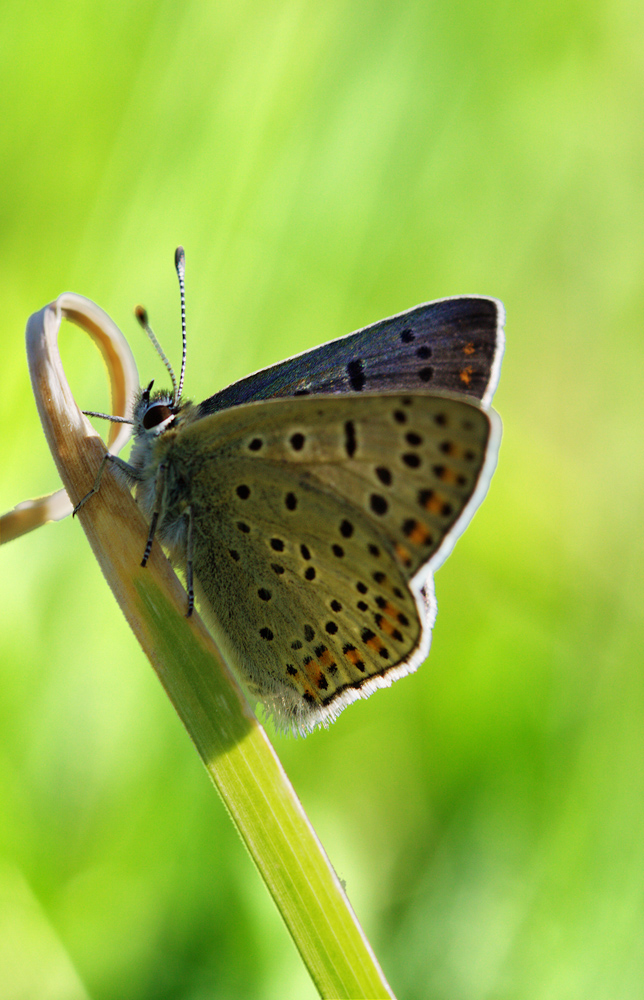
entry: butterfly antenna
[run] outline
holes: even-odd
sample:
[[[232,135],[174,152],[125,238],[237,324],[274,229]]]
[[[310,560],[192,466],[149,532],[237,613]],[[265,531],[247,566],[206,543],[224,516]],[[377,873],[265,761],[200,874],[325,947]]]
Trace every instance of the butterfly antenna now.
[[[177,403],[180,394],[177,390],[177,384],[175,374],[171,364],[166,356],[149,324],[147,312],[142,306],[137,306],[135,310],[135,315],[139,323],[148,336],[164,364],[170,376],[173,387],[173,404]]]
[[[95,411],[82,411],[84,415],[99,418],[105,419],[111,422],[134,425],[134,421],[128,418],[107,414]]]
[[[185,311],[185,287],[184,283],[185,273],[185,255],[183,247],[179,245],[175,252],[175,266],[178,278],[180,290],[181,310],[182,340],[182,360],[179,383],[178,392],[175,399],[175,405],[178,404],[182,394],[186,362],[187,345]]]

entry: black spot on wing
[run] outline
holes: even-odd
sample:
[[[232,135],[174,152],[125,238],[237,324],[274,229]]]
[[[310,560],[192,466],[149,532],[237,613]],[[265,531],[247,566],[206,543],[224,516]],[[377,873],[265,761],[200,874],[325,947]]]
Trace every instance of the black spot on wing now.
[[[350,361],[347,365],[347,373],[351,389],[356,392],[360,392],[364,389],[366,380],[364,372],[364,363],[362,360],[358,359]]]
[[[352,458],[355,453],[357,447],[355,427],[354,421],[346,421],[344,426],[345,436],[344,446],[348,457]]]

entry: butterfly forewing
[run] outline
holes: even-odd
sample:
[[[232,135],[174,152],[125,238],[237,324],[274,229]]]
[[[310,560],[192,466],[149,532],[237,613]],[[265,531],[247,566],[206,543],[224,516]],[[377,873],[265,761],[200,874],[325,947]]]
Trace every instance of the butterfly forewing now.
[[[195,532],[194,572],[207,603],[216,636],[257,695],[285,722],[303,729],[333,717],[347,702],[414,669],[428,652],[431,623],[426,608],[432,601],[431,571],[471,514],[473,502],[483,494],[497,445],[489,415],[463,400],[435,395],[367,394],[278,400],[234,408],[187,424],[174,438],[165,447],[169,492],[160,529],[162,539],[188,495]]]
[[[247,402],[278,397],[328,393],[407,391],[455,392],[488,402],[495,390],[503,344],[503,307],[498,300],[473,296],[440,300],[425,304],[308,351],[242,379],[204,401],[199,408],[202,415]]]

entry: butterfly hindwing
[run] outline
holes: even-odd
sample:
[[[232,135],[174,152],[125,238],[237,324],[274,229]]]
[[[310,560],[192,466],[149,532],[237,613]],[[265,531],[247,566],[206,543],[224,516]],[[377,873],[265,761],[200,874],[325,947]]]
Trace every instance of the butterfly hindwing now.
[[[263,700],[283,722],[305,729],[334,717],[346,703],[416,668],[428,652],[432,620],[428,621],[427,600],[432,604],[432,571],[462,529],[485,490],[496,455],[499,433],[493,418],[476,405],[446,396],[366,393],[253,403],[187,422],[177,435],[162,442],[171,491],[189,496],[195,534],[194,571],[217,638],[256,696]],[[181,497],[168,506],[159,533],[167,537]]]
[[[503,308],[499,300],[472,296],[445,299],[427,303],[259,371],[229,386],[203,402],[200,407],[203,416],[231,406],[264,399],[315,394],[399,391],[456,392],[489,402],[496,386],[503,347]]]

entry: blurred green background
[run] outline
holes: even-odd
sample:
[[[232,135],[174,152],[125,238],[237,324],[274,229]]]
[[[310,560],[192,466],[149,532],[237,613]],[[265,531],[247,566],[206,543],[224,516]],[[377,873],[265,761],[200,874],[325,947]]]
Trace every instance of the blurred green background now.
[[[496,402],[505,430],[498,470],[483,508],[436,579],[439,611],[430,661],[416,674],[346,710],[332,728],[300,740],[276,735],[275,745],[397,995],[408,1000],[644,998],[644,705],[643,550],[644,8],[633,0],[509,2],[345,2],[41,2],[30,16],[16,0],[4,0],[0,41],[2,109],[0,170],[2,347],[0,510],[58,486],[30,390],[23,335],[27,316],[66,289],[92,297],[117,321],[132,343],[143,378],[163,379],[163,369],[131,316],[142,300],[171,359],[179,358],[179,310],[172,251],[186,245],[189,342],[187,393],[198,400],[252,370],[431,298],[470,292],[500,296],[507,308],[507,351]],[[316,995],[287,934],[178,720],[105,585],[79,524],[68,519],[0,549],[0,994],[5,998],[121,1000],[305,1000]],[[98,410],[109,404],[101,362],[82,334],[67,325],[62,336],[68,370],[81,405]]]

